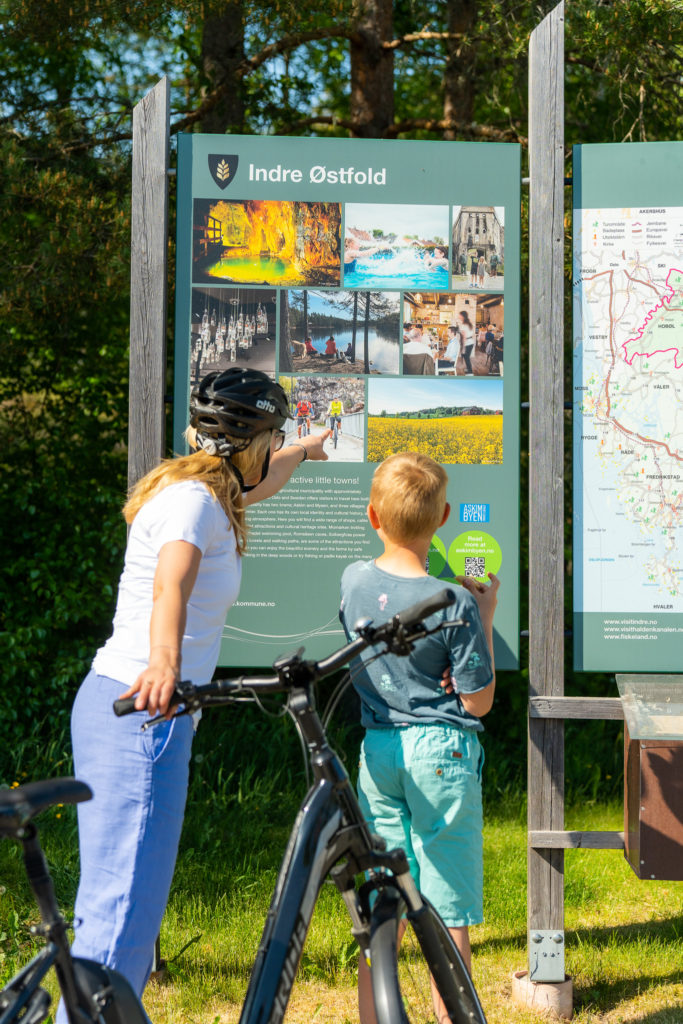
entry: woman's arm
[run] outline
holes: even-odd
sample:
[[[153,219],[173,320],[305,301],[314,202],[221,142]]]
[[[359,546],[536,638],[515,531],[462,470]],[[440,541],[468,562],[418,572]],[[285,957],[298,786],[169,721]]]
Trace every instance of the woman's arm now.
[[[324,461],[328,459],[328,454],[324,451],[323,444],[331,435],[332,431],[328,429],[321,434],[311,434],[304,438],[297,438],[295,442],[283,448],[271,457],[268,474],[264,480],[252,490],[243,495],[243,502],[245,507],[268,498],[278,492],[288,481],[296,468],[305,460],[302,448],[306,449],[306,456],[309,460],[318,461]]]
[[[167,714],[176,683],[180,679],[181,667],[181,649],[186,620],[187,604],[196,580],[202,555],[197,546],[182,540],[165,543],[160,550],[153,585],[153,603],[150,624],[150,649],[148,665],[122,697],[128,697],[138,693],[135,705],[137,711],[146,709],[150,715]]]

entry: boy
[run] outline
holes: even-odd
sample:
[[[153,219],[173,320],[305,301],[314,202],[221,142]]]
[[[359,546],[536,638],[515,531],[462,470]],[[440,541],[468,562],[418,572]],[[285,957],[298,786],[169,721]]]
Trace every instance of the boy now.
[[[353,682],[361,698],[362,724],[366,727],[358,784],[360,805],[373,830],[386,839],[388,848],[403,847],[419,888],[442,915],[469,971],[471,962],[468,926],[483,920],[481,773],[483,757],[477,734],[483,727],[479,719],[492,707],[495,683],[492,626],[499,581],[489,572],[490,586],[460,576],[456,603],[432,616],[430,622],[464,618],[469,625],[447,628],[420,641],[407,658],[387,654],[371,662],[373,651],[359,656],[366,663]],[[340,618],[349,636],[357,619],[367,616],[378,622],[442,589],[444,583],[428,575],[425,568],[430,543],[436,530],[445,523],[451,510],[446,500],[447,474],[441,466],[424,455],[406,451],[389,457],[374,472],[367,514],[384,545],[384,553],[373,562],[355,562],[346,569],[342,577]],[[359,971],[359,999],[362,1021],[368,1021],[369,977],[362,956]]]

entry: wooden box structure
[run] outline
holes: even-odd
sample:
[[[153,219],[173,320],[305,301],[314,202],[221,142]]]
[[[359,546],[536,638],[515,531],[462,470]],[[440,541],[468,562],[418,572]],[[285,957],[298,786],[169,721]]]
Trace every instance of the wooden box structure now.
[[[644,879],[683,880],[683,701],[683,678],[670,676],[622,676],[617,677],[625,715],[624,812],[624,849],[627,860],[638,877]]]

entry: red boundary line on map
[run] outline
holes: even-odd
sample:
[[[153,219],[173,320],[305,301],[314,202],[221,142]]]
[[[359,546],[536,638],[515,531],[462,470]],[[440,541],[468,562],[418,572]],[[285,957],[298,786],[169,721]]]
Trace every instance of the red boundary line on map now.
[[[679,353],[680,363],[674,355],[674,364],[677,370],[683,367],[683,358],[680,354],[680,346],[674,346],[668,348],[655,350],[651,352],[640,352],[636,351],[629,357],[627,346],[634,342],[640,341],[648,324],[653,318],[656,311],[664,308],[665,303],[670,304],[676,292],[669,282],[669,278],[673,272],[683,274],[682,270],[672,267],[667,275],[665,284],[671,295],[665,295],[647,314],[636,335],[623,343],[624,358],[626,363],[631,366],[635,357],[639,355],[649,357],[657,353],[664,353],[673,351]]]

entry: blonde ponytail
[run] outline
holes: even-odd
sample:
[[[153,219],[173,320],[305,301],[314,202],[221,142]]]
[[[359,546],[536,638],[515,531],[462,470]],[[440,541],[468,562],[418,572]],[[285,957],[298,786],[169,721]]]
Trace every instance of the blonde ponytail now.
[[[200,450],[188,455],[166,460],[139,480],[133,487],[123,508],[124,519],[130,525],[144,504],[167,486],[188,480],[195,480],[204,484],[224,510],[235,536],[237,548],[241,555],[246,550],[247,528],[240,483],[226,460]],[[233,455],[231,459],[244,479],[252,478],[259,473],[270,447],[272,433],[269,429],[258,434],[246,449]]]

